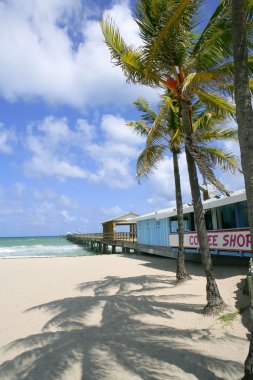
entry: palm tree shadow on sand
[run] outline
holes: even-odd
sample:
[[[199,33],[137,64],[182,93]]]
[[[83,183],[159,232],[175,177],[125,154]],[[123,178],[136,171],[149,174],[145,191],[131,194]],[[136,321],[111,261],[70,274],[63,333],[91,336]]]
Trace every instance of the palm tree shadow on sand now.
[[[176,311],[202,313],[203,304],[189,303],[189,296],[195,301],[198,296],[180,293],[180,286],[178,293],[168,296],[164,290],[175,285],[174,278],[166,276],[139,276],[129,278],[107,277],[103,280],[83,283],[77,289],[85,295],[56,300],[46,304],[36,306],[26,311],[39,310],[49,313],[50,317],[41,333],[16,340],[8,345],[5,349],[19,352],[14,359],[4,362],[0,367],[0,380],[44,380],[67,379],[76,380],[125,379],[223,379],[236,379],[242,370],[240,363],[206,355],[200,350],[193,347],[193,340],[216,346],[218,340],[227,340],[236,345],[239,338],[227,334],[217,338],[208,330],[175,329],[168,324]],[[167,324],[160,322],[166,320]]]

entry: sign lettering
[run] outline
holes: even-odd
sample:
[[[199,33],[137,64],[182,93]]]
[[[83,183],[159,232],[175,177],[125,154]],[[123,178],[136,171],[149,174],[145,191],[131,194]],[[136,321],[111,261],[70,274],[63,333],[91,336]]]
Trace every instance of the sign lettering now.
[[[246,251],[251,251],[251,239],[249,229],[245,229],[241,230],[226,230],[208,231],[208,241],[210,249],[221,250]],[[184,232],[184,248],[199,248],[198,238],[196,232]],[[169,246],[174,247],[178,247],[179,244],[178,235],[177,233],[170,233],[169,236]]]

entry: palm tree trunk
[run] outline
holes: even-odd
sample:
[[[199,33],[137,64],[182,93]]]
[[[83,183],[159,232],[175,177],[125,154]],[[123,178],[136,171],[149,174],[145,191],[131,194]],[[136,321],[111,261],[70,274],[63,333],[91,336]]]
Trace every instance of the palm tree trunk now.
[[[213,272],[211,255],[209,249],[208,239],[204,215],[203,206],[201,200],[201,196],[195,163],[186,146],[185,150],[188,169],[194,212],[194,218],[199,244],[202,262],[207,281],[206,290],[207,304],[204,310],[204,314],[216,314],[223,310],[225,305],[217,286]],[[189,113],[189,105],[186,101],[182,101],[181,105],[182,107],[182,117],[183,129],[188,139],[191,139],[191,123]]]
[[[178,248],[177,265],[177,270],[176,277],[178,283],[185,281],[191,278],[187,273],[185,268],[184,255],[184,233],[183,216],[183,212],[182,197],[181,188],[180,175],[178,161],[178,153],[173,152],[173,162],[174,174],[175,184],[176,202],[177,210],[178,230],[179,244]]]
[[[232,0],[232,31],[234,54],[234,78],[235,92],[236,116],[238,127],[238,132],[241,155],[241,162],[244,175],[248,209],[248,215],[251,237],[252,251],[253,253],[253,148],[253,122],[252,99],[249,87],[248,58],[247,46],[246,17],[246,0]],[[253,329],[252,327],[251,341],[248,355],[245,362],[245,374],[243,379],[253,379]]]

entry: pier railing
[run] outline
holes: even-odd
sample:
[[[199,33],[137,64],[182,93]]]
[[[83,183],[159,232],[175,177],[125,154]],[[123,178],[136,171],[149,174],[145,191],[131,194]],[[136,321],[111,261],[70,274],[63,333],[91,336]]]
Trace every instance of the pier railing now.
[[[129,241],[133,242],[137,241],[137,238],[136,233],[130,232],[116,232],[114,233],[98,233],[78,234],[74,234],[72,235],[73,237],[76,236],[81,239],[94,240],[99,240],[122,241]]]

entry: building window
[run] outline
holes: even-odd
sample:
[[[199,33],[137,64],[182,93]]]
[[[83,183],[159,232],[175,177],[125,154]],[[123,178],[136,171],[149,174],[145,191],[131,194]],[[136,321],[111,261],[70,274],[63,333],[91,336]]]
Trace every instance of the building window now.
[[[170,232],[172,233],[176,233],[178,230],[178,224],[177,219],[176,217],[172,217],[171,219],[170,217]]]
[[[228,205],[220,207],[217,209],[218,221],[218,225],[219,229],[225,229],[236,228],[236,220],[235,205],[233,204],[229,205]]]
[[[185,232],[190,231],[194,231],[194,218],[193,213],[189,214],[184,215],[183,226],[184,226],[184,230]],[[176,215],[175,217],[170,218],[170,232],[174,233],[178,232],[178,223]]]
[[[160,228],[160,220],[156,220],[156,227],[159,228]]]
[[[247,203],[248,202],[244,201],[240,203],[241,220],[241,226],[239,227],[249,227],[248,216],[248,210]]]
[[[212,214],[211,210],[205,210],[204,213],[206,226],[207,230],[213,230]]]

